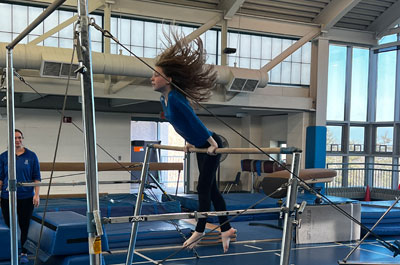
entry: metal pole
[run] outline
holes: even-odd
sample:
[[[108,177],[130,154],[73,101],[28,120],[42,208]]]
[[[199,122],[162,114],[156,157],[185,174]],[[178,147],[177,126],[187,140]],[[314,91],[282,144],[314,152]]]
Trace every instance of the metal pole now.
[[[77,7],[78,5],[79,25],[79,36],[77,46],[82,94],[82,105],[83,119],[85,138],[85,162],[87,197],[87,222],[89,249],[89,257],[91,265],[97,264],[101,264],[101,242],[102,228],[99,220],[100,216],[99,207],[98,180],[97,155],[96,144],[95,115],[93,85],[91,49],[88,12],[88,4],[86,0],[78,0]]]
[[[10,50],[11,49],[12,49],[25,37],[33,30],[43,21],[56,9],[66,1],[67,0],[56,0],[43,11],[26,29],[22,32],[9,44],[8,44],[6,48]]]
[[[11,250],[11,265],[18,265],[18,249],[17,226],[17,215],[16,192],[16,177],[15,144],[15,124],[14,105],[14,101],[13,62],[13,58],[12,49],[7,49],[7,106],[8,128],[8,178],[9,200],[9,208],[10,228]]]
[[[143,198],[142,198],[148,172],[149,164],[150,153],[153,148],[151,146],[147,146],[144,159],[144,163],[142,169],[139,189],[137,194],[137,198],[135,207],[134,216],[139,216],[141,213],[142,202]],[[128,251],[127,256],[126,265],[131,265],[133,261],[133,259],[135,247],[137,237],[137,233],[139,224],[140,223],[135,221],[132,225],[131,233]]]
[[[289,265],[291,247],[293,235],[293,229],[295,218],[295,206],[297,199],[297,189],[298,191],[297,182],[297,178],[293,175],[299,176],[300,167],[300,163],[301,153],[295,152],[293,155],[291,171],[292,173],[289,179],[289,184],[287,193],[286,210],[284,218],[283,234],[282,241],[280,263],[280,265]]]

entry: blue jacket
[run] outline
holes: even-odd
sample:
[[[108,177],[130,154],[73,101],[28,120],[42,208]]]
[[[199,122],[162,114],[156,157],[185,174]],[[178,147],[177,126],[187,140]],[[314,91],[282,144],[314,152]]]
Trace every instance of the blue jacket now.
[[[16,157],[16,176],[17,182],[33,182],[36,180],[41,180],[40,167],[38,159],[35,153],[26,148],[25,147],[25,152],[21,155]],[[4,182],[1,191],[1,198],[9,199],[9,193],[7,189],[8,185],[8,150],[0,155],[0,180]],[[33,197],[34,193],[34,187],[17,187],[17,199],[24,199],[28,198]]]
[[[161,96],[160,100],[162,105],[163,110],[166,118],[174,128],[178,134],[182,136],[188,143],[192,144],[197,147],[203,146],[207,141],[207,140],[212,134],[204,125],[199,118],[198,118],[190,104],[184,95],[175,90],[171,90],[168,95],[168,100],[167,105],[165,105],[164,96]]]

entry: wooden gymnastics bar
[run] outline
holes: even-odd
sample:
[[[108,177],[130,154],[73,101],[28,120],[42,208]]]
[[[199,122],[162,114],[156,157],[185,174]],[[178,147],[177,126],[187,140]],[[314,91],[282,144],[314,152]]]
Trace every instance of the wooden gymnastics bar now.
[[[98,165],[98,171],[138,171],[142,170],[142,163],[138,162],[123,162],[119,163],[111,162],[99,162]],[[56,162],[54,166],[54,171],[85,171],[85,164],[82,162]],[[183,170],[183,163],[164,163],[151,162],[149,165],[149,171],[164,170]],[[40,162],[40,171],[53,171],[53,162]]]
[[[292,154],[296,152],[301,152],[301,150],[297,148],[293,147],[287,147],[283,148],[259,148],[261,149],[255,148],[217,148],[215,152],[217,153],[215,154],[221,154],[225,153],[230,154],[260,154],[264,153],[271,154]],[[153,144],[152,147],[158,149],[170,150],[177,151],[184,151],[184,147],[174,146],[161,145],[157,144]],[[207,149],[194,148],[189,148],[189,152],[203,153],[207,153]]]

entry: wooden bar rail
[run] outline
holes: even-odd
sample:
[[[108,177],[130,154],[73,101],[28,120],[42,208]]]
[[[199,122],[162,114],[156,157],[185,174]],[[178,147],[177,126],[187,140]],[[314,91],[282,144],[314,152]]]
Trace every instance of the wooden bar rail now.
[[[111,162],[99,162],[98,165],[98,171],[140,171],[142,168],[142,163],[136,162],[123,162],[119,163]],[[54,171],[85,171],[85,164],[82,162],[56,162],[54,166]],[[158,170],[183,170],[183,163],[164,163],[151,162],[149,165],[149,171]],[[52,171],[53,167],[53,162],[40,162],[40,171]]]

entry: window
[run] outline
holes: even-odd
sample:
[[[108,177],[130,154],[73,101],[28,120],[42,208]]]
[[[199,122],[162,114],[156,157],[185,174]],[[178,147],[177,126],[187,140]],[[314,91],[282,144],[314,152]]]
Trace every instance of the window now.
[[[369,50],[360,48],[353,48],[353,56],[352,60],[353,68],[352,66],[351,87],[350,120],[353,121],[366,121],[367,117],[368,88],[368,81],[369,59]]]
[[[364,141],[365,129],[364,127],[356,126],[352,126],[350,127],[349,144],[349,151],[352,152],[364,152]]]
[[[376,121],[394,121],[394,107],[395,93],[396,71],[396,51],[389,51],[391,52],[378,53],[378,60],[377,87],[376,110]]]
[[[376,143],[376,147],[375,151],[379,153],[382,153],[393,152],[393,127],[377,127],[376,130],[376,140],[375,138]]]
[[[10,42],[15,38],[31,23],[44,11],[44,8],[23,5],[11,4],[6,4],[0,3],[0,12],[2,15],[2,23],[0,23],[0,42]],[[22,44],[26,44],[34,40],[51,29],[74,16],[77,13],[70,11],[60,10],[56,10],[24,38],[20,43]],[[67,48],[73,48],[73,26],[72,24],[42,41],[38,45],[43,46]],[[98,31],[91,28],[91,39],[92,51],[102,52],[102,34]],[[102,16],[90,14],[91,17],[95,18],[97,24],[102,25]]]
[[[340,126],[327,126],[327,151],[330,152],[341,152],[342,150],[342,127]]]
[[[327,116],[327,120],[331,120],[344,121],[344,114],[346,75],[346,61],[347,53],[346,55],[347,48],[344,46],[330,45],[329,52],[329,66],[328,81],[328,85]]]

